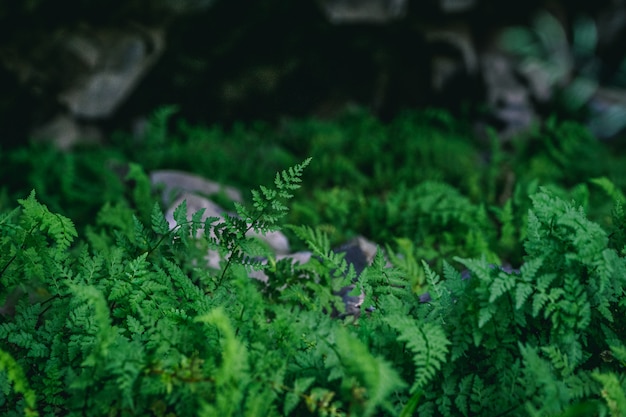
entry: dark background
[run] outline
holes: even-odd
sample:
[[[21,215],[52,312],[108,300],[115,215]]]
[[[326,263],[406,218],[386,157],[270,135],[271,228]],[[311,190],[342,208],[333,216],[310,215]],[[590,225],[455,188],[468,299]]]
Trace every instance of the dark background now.
[[[406,108],[439,106],[469,117],[485,117],[485,88],[481,72],[470,74],[459,71],[441,88],[433,89],[432,56],[445,55],[458,60],[458,51],[445,44],[427,41],[427,33],[432,29],[461,27],[471,38],[477,54],[494,45],[494,37],[506,26],[528,24],[537,11],[547,10],[563,21],[565,28],[577,16],[597,17],[623,7],[618,2],[609,0],[589,1],[516,1],[478,0],[464,13],[444,13],[439,1],[410,1],[406,17],[381,24],[362,23],[336,24],[329,22],[317,1],[251,0],[218,0],[203,8],[200,1],[179,2],[162,0],[106,1],[69,0],[63,3],[41,0],[18,2],[3,0],[0,4],[0,136],[4,145],[24,143],[33,129],[66,110],[56,97],[60,90],[72,82],[73,69],[65,63],[51,41],[76,28],[146,27],[161,29],[165,34],[165,50],[156,63],[110,117],[83,120],[78,118],[77,123],[92,125],[104,131],[131,128],[134,122],[163,104],[180,105],[180,116],[194,122],[230,124],[236,121],[266,120],[272,122],[284,117],[332,116],[347,105],[362,105],[386,120]],[[611,42],[599,45],[597,53],[609,74],[623,56],[624,24],[611,34]],[[187,3],[190,9],[182,13],[172,5]],[[26,75],[25,67],[36,68],[36,75]],[[546,114],[555,109],[537,107]]]

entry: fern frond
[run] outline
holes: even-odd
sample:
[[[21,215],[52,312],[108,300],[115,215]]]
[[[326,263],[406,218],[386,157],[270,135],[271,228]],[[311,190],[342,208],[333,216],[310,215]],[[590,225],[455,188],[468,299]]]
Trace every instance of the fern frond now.
[[[151,228],[155,233],[163,235],[169,233],[169,225],[166,220],[158,203],[156,201],[152,209],[151,218]]]
[[[406,385],[389,363],[383,359],[372,355],[364,344],[350,334],[345,329],[338,327],[334,333],[334,339],[339,362],[343,367],[341,373],[345,375],[342,381],[342,388],[349,393],[351,414],[367,416],[373,415],[379,407],[391,411],[389,405],[390,395],[395,391],[402,388]]]
[[[11,355],[0,349],[0,371],[5,372],[9,382],[13,383],[13,390],[17,393],[23,395],[25,404],[24,414],[29,417],[34,417],[40,415],[36,410],[36,394],[29,386],[28,381],[22,368]]]
[[[24,215],[30,225],[35,226],[40,230],[46,230],[50,236],[55,242],[59,254],[67,249],[78,235],[73,223],[70,219],[59,214],[51,213],[46,206],[40,203],[36,199],[34,189],[27,198],[18,200],[22,206]]]
[[[626,388],[622,379],[613,373],[603,373],[596,371],[592,373],[592,377],[602,385],[601,395],[605,400],[610,413],[611,417],[623,417],[626,409]]]
[[[412,320],[406,317],[390,317],[385,320],[388,324],[399,332],[398,340],[406,342],[408,347],[413,353],[413,361],[415,365],[415,375],[413,384],[410,391],[414,393],[423,388],[436,374],[446,360],[450,343],[443,329],[438,325],[431,323],[424,323],[419,325]]]
[[[247,348],[237,338],[230,321],[223,309],[218,307],[210,312],[196,318],[195,321],[208,324],[217,328],[222,337],[221,363],[219,367],[214,373],[214,381],[219,394],[215,404],[204,403],[204,413],[218,413],[214,415],[234,415],[243,402],[245,390],[249,380],[248,372],[249,368]]]

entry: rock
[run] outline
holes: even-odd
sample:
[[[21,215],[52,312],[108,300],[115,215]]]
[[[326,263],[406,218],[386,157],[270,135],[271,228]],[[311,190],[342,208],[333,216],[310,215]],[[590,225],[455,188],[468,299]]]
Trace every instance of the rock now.
[[[375,23],[379,24],[403,18],[406,14],[408,7],[408,0],[317,0],[330,22],[334,24],[359,23]]]
[[[58,149],[67,150],[78,144],[97,143],[102,143],[102,133],[96,127],[86,124],[78,122],[67,115],[59,114],[47,123],[37,128],[31,132],[31,138],[38,141],[52,141]]]
[[[222,208],[207,198],[188,192],[182,192],[179,196],[169,207],[165,214],[165,217],[171,229],[177,225],[174,216],[174,210],[184,201],[186,201],[187,209],[187,218],[190,220],[193,214],[201,209],[205,210],[201,219],[203,221],[210,217],[216,217],[222,219],[227,212]],[[263,241],[277,254],[286,255],[289,251],[289,242],[282,232],[278,231],[261,234],[251,230],[245,235],[248,237],[254,237]],[[209,266],[213,268],[219,268],[220,256],[214,251],[209,251],[207,258]],[[219,220],[211,224],[216,225],[220,223]]]
[[[476,6],[476,0],[439,0],[439,6],[442,11],[447,14],[458,13],[466,12],[472,9]]]
[[[486,100],[492,115],[503,127],[498,133],[503,138],[509,138],[514,135],[529,128],[537,119],[528,89],[521,83],[515,73],[514,67],[509,58],[502,54],[493,52],[483,54],[480,61],[486,90]]]
[[[211,6],[212,6],[215,0],[158,0],[151,3],[156,3],[156,6],[165,11],[176,14],[185,14],[201,12],[207,10]]]
[[[626,89],[614,88],[599,88],[589,102],[589,107],[592,117],[587,125],[591,132],[597,137],[601,139],[607,139],[612,137],[623,131],[626,127]]]
[[[358,296],[352,296],[348,294],[355,288],[355,285],[350,285],[343,288],[334,294],[341,297],[344,303],[345,311],[346,312],[340,313],[336,311],[331,315],[340,318],[344,318],[348,316],[352,316],[357,317],[361,314],[361,307],[365,298],[365,293],[361,292]]]
[[[168,204],[175,198],[184,192],[194,193],[207,196],[224,192],[231,201],[242,203],[243,199],[241,193],[235,188],[221,185],[197,175],[175,170],[157,170],[150,173],[150,179],[154,187],[162,187],[162,200],[164,204]]]
[[[75,72],[71,77],[73,81],[71,85],[59,93],[59,101],[65,104],[73,116],[81,118],[94,119],[106,118],[112,115],[162,53],[164,46],[164,32],[159,30],[144,31],[115,28],[84,31],[67,35],[62,41],[61,48],[66,52],[79,64],[75,66]]]
[[[425,37],[432,51],[431,64],[431,71],[432,77],[431,84],[435,92],[441,93],[450,83],[455,78],[461,76],[470,76],[476,74],[479,68],[478,58],[469,28],[465,26],[456,26],[447,28],[426,30]]]
[[[354,267],[355,271],[358,275],[368,266],[372,263],[377,252],[377,245],[374,243],[361,236],[359,236],[332,250],[337,253],[345,253],[345,260]]]

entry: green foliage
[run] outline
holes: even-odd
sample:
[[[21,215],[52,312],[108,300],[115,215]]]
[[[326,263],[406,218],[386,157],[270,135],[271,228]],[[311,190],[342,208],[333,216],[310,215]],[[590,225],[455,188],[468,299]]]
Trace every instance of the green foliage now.
[[[254,158],[243,160],[240,175],[267,181],[223,218],[207,217],[202,210],[192,214],[184,201],[173,212],[174,225],[167,223],[141,164],[119,164],[105,195],[94,197],[88,221],[76,222],[50,208],[83,199],[58,196],[48,205],[39,193],[18,199],[19,208],[2,207],[0,218],[0,415],[292,415],[513,416],[622,415],[625,395],[626,337],[625,317],[626,235],[623,189],[612,158],[579,125],[552,121],[531,136],[516,158],[507,158],[508,148],[492,142],[488,159],[482,161],[451,118],[440,112],[404,115],[387,126],[357,111],[336,122],[291,121],[271,139],[277,144],[299,137],[281,154],[290,160],[315,147],[316,156],[270,177],[263,170],[281,160],[271,158],[256,168]],[[184,125],[193,135],[173,145],[174,158],[232,138],[232,152],[243,143],[252,147],[265,127],[237,127],[228,132]],[[306,264],[278,259],[246,234],[252,230],[263,233],[280,229],[286,219],[294,225],[284,228],[313,254]],[[333,247],[335,239],[365,231],[382,245],[370,266],[360,273]],[[143,140],[161,144],[143,155],[152,169],[168,160],[162,145],[171,139],[169,121],[174,109],[158,111]],[[349,311],[341,297],[345,294],[364,297],[362,312]],[[193,160],[202,169],[225,155],[218,152]],[[220,267],[209,268],[206,258],[208,250],[220,255]],[[88,159],[72,156],[77,168],[99,159],[93,149]],[[250,279],[252,270],[263,270],[268,282]],[[408,147],[414,154],[390,147],[390,139]],[[336,156],[351,149],[353,158]],[[422,133],[429,141],[415,140]]]
[[[0,370],[6,375],[6,379],[3,380],[3,385],[0,389],[6,394],[9,388],[9,384],[13,383],[15,393],[23,394],[24,411],[24,415],[29,416],[37,416],[39,415],[36,409],[36,395],[34,391],[28,387],[28,383],[23,370],[17,362],[7,353],[0,350]]]
[[[464,415],[551,416],[587,412],[620,417],[625,399],[626,329],[623,325],[626,265],[613,237],[587,218],[583,209],[543,187],[531,196],[524,237],[524,261],[518,272],[495,266],[484,249],[480,258],[453,257],[462,270],[441,258],[442,277],[426,261],[417,262],[418,234],[399,240],[404,252],[388,254],[400,267],[389,267],[381,249],[370,267],[358,275],[340,254],[333,251],[328,234],[306,225],[289,228],[313,251],[311,261],[301,265],[269,258],[265,265],[253,259],[259,252],[245,232],[277,230],[310,159],[276,175],[273,187],[261,187],[253,192],[251,206],[237,205],[237,215],[219,219],[188,212],[184,201],[174,212],[175,227],[169,227],[158,205],[151,201],[147,225],[135,214],[148,208],[105,205],[85,240],[79,237],[70,219],[51,212],[32,194],[0,219],[2,253],[0,410],[5,414],[158,415],[424,415],[449,416]],[[460,236],[479,230],[490,239],[488,211],[470,204],[462,195],[443,183],[425,182],[407,203],[423,233],[439,233],[451,224]],[[349,283],[364,293],[369,312],[350,318],[337,294]],[[202,266],[208,249],[219,251],[223,260],[219,271]],[[608,179],[593,181],[616,198],[616,213],[620,212],[621,193]],[[249,278],[248,272],[262,267],[271,279],[266,284]],[[503,218],[513,229],[518,221],[510,203]],[[426,288],[430,294],[426,302],[419,297]],[[143,178],[141,170],[135,166],[133,176]],[[471,247],[466,239],[458,247]]]

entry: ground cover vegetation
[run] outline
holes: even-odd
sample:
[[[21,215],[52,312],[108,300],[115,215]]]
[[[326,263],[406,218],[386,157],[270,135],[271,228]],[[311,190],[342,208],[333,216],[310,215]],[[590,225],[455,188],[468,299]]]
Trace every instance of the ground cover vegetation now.
[[[173,106],[157,110],[140,137],[119,133],[106,145],[61,152],[39,144],[3,152],[0,170],[5,181],[0,200],[0,409],[3,415],[143,415],[166,416],[208,415],[435,416],[623,416],[626,410],[625,345],[626,225],[623,158],[576,123],[552,119],[515,141],[472,137],[470,126],[439,110],[408,112],[385,124],[361,110],[352,110],[336,120],[289,120],[276,127],[261,123],[227,128],[193,125],[177,119]],[[176,227],[170,228],[146,173],[159,168],[185,169],[252,192],[244,204],[221,203],[234,214],[221,221],[195,213],[189,220],[184,203],[175,210]],[[296,245],[313,251],[313,260],[303,265],[278,260],[261,244],[245,236],[249,228],[264,232],[282,228]],[[359,274],[331,247],[360,233],[381,245],[373,264]],[[361,317],[332,318],[330,312],[344,309],[336,290],[353,283],[366,294]],[[207,250],[218,250],[224,259],[218,270],[205,267]],[[247,277],[251,269],[263,269],[270,278],[268,285]]]

